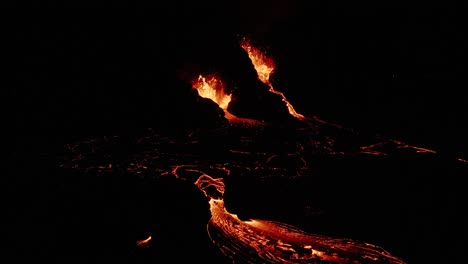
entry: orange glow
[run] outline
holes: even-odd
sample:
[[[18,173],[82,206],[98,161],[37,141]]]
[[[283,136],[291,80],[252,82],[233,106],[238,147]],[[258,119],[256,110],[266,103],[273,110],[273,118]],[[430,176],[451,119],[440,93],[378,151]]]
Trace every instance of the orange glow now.
[[[274,63],[272,59],[264,55],[258,48],[252,47],[250,43],[245,39],[243,39],[240,44],[242,48],[246,51],[258,75],[259,80],[268,85],[271,85],[269,80],[271,75],[275,68]]]
[[[278,222],[256,219],[243,221],[235,214],[230,213],[226,210],[223,198],[225,186],[222,178],[214,178],[200,171],[201,176],[196,180],[195,184],[205,195],[209,200],[211,218],[207,226],[208,234],[213,243],[218,246],[227,257],[247,263],[320,263],[324,262],[331,263],[386,263],[401,264],[405,262],[386,251],[382,248],[374,245],[344,238],[336,238],[308,233],[293,226]]]
[[[210,75],[206,77],[200,75],[197,79],[192,82],[192,87],[198,91],[199,96],[210,99],[217,104],[223,110],[225,114],[225,118],[229,120],[230,123],[245,125],[258,125],[262,123],[258,121],[251,119],[238,117],[232,114],[227,110],[228,106],[231,101],[231,94],[226,94],[223,82],[218,77],[214,75]]]
[[[281,96],[283,101],[286,105],[290,114],[295,117],[299,119],[304,119],[304,115],[297,113],[291,103],[287,100],[285,96],[282,92],[276,91],[270,81],[270,77],[274,70],[275,66],[273,60],[258,49],[252,46],[249,41],[244,38],[240,44],[242,48],[246,51],[257,73],[259,80],[270,87],[269,91],[276,94]]]
[[[220,79],[213,75],[206,77],[200,75],[192,84],[195,89],[197,89],[199,96],[210,99],[220,106],[226,113],[228,105],[231,100],[231,95],[225,93],[225,89],[223,84]]]
[[[137,246],[144,248],[148,248],[150,245],[150,241],[152,240],[152,236],[149,236],[149,237],[143,240],[141,240],[137,241]]]

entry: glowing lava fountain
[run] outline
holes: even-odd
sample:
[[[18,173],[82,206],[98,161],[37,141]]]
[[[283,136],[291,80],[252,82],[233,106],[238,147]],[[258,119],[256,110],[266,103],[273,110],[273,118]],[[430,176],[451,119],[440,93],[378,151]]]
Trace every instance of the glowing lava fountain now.
[[[287,99],[283,93],[278,91],[274,89],[272,84],[270,81],[270,77],[273,72],[275,68],[275,65],[272,59],[268,57],[258,49],[252,46],[249,41],[244,38],[240,44],[242,48],[246,51],[257,73],[259,80],[265,84],[269,86],[269,91],[273,93],[281,96],[282,100],[286,105],[290,114],[295,117],[301,120],[305,118],[302,114],[297,113],[293,106]]]
[[[231,94],[226,94],[224,86],[220,79],[213,75],[206,77],[199,75],[198,79],[195,80],[192,84],[194,88],[198,91],[198,93],[201,97],[210,99],[216,103],[227,115],[228,113],[227,108],[229,103],[231,100]]]
[[[196,79],[192,81],[192,87],[198,91],[199,96],[210,99],[216,103],[224,112],[227,119],[232,122],[249,123],[258,123],[254,120],[236,117],[227,110],[228,106],[231,101],[231,94],[226,93],[224,84],[218,76],[212,75],[207,76],[199,75]],[[270,77],[275,68],[273,60],[269,57],[268,57],[258,49],[254,47],[244,38],[239,45],[246,51],[257,73],[258,79],[269,87],[269,92],[279,95],[284,103],[285,103],[289,113],[296,118],[303,120],[305,119],[304,115],[297,113],[293,106],[287,99],[283,93],[274,89],[272,84],[270,81]]]
[[[214,75],[210,75],[206,77],[199,75],[197,79],[192,82],[192,87],[197,90],[200,97],[206,98],[211,100],[214,102],[224,111],[225,117],[227,119],[232,123],[239,123],[243,124],[256,125],[260,124],[260,122],[256,120],[245,118],[241,118],[236,116],[232,114],[227,110],[228,106],[231,101],[231,94],[226,93],[224,84],[218,76]]]

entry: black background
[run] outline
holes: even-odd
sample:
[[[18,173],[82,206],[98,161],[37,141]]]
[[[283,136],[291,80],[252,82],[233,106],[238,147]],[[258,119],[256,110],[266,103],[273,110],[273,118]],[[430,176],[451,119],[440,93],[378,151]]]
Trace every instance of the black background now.
[[[224,72],[235,84],[240,69],[251,66],[243,63],[236,40],[241,36],[249,36],[273,57],[277,65],[273,81],[277,90],[283,91],[298,112],[373,134],[383,134],[418,146],[431,148],[450,157],[467,157],[466,123],[468,116],[465,107],[468,100],[464,92],[466,85],[466,30],[462,27],[463,7],[444,2],[420,5],[363,3],[310,2],[298,1],[241,1],[223,4],[177,1],[165,4],[131,4],[119,0],[112,5],[125,9],[73,10],[40,9],[18,12],[11,21],[14,43],[14,79],[10,111],[14,116],[13,132],[14,147],[9,160],[10,165],[5,204],[10,205],[6,211],[10,224],[11,251],[22,256],[49,256],[49,250],[67,250],[67,244],[74,248],[63,255],[72,259],[86,238],[75,231],[76,240],[57,230],[56,217],[48,218],[53,214],[61,184],[74,184],[79,175],[67,175],[72,183],[65,181],[57,171],[55,156],[63,144],[87,136],[136,133],[150,127],[158,129],[179,129],[207,124],[212,121],[199,113],[209,113],[211,109],[199,110],[183,77],[186,71],[209,70]],[[113,219],[120,219],[99,236],[113,238],[107,248],[114,248],[134,239],[131,235],[123,236],[115,231],[134,222],[103,212],[91,199],[79,204],[77,212],[87,212],[90,207],[101,216],[98,224],[92,224],[94,232]],[[420,189],[423,194],[408,194],[413,205],[421,209],[431,197],[439,179],[432,179]],[[423,256],[425,247],[430,244],[432,229],[420,231],[425,241],[417,250]],[[449,215],[442,226],[447,229],[451,219],[459,219],[459,208],[452,211],[448,205]],[[410,228],[426,220],[422,215],[409,213],[412,218]],[[89,243],[85,250],[98,250],[102,240]],[[450,183],[445,182],[441,196],[450,194]],[[97,219],[87,215],[81,221],[92,223]],[[113,184],[126,185],[128,179],[119,179]],[[445,167],[441,166],[437,172],[438,177],[444,173]],[[67,213],[74,216],[76,208],[72,206]],[[461,191],[458,185],[455,197],[460,197]],[[410,185],[419,185],[419,180],[410,181]],[[59,246],[55,238],[67,243]],[[120,201],[127,198],[109,195]],[[444,202],[435,202],[430,209]],[[452,171],[452,178],[460,175]],[[414,234],[412,242],[418,243]],[[105,180],[97,186],[105,186]]]

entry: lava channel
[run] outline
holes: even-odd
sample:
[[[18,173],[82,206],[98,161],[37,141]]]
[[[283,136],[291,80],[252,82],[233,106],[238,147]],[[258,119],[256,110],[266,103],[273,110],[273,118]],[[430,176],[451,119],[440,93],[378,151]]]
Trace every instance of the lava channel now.
[[[207,226],[208,234],[213,243],[218,246],[223,253],[235,263],[395,263],[405,263],[404,261],[392,255],[381,247],[349,239],[335,238],[308,233],[289,225],[277,222],[253,219],[246,221],[240,220],[237,215],[229,213],[225,208],[223,197],[225,186],[222,178],[213,178],[203,173],[195,183],[209,199],[211,218]]]

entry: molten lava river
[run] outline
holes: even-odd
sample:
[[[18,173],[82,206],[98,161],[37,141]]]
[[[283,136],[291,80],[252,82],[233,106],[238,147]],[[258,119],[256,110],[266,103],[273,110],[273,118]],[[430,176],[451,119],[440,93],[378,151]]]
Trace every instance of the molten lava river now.
[[[243,39],[240,45],[247,53],[258,74],[259,80],[268,85],[271,93],[281,96],[286,109],[299,122],[295,126],[278,128],[262,121],[236,117],[227,110],[232,95],[225,93],[222,81],[215,75],[195,77],[192,84],[200,96],[215,101],[223,111],[230,125],[216,129],[197,130],[185,135],[170,136],[150,129],[143,135],[130,137],[112,136],[90,138],[67,144],[65,157],[61,166],[68,169],[104,174],[113,174],[118,168],[138,179],[155,180],[170,177],[178,181],[189,183],[206,197],[211,217],[207,225],[206,235],[230,263],[406,263],[403,259],[378,245],[350,237],[337,237],[329,234],[320,234],[320,230],[314,229],[305,230],[283,220],[288,217],[271,219],[242,218],[229,210],[224,197],[229,187],[226,183],[226,178],[247,177],[257,181],[266,181],[270,178],[282,178],[290,180],[319,177],[315,168],[319,158],[337,159],[349,157],[358,158],[385,158],[396,154],[415,155],[436,155],[432,150],[414,147],[399,141],[382,137],[363,137],[353,130],[329,123],[314,117],[309,118],[298,113],[282,93],[275,90],[269,79],[274,68],[273,61]],[[151,242],[159,238],[153,234],[149,233],[134,244],[142,248],[151,248]],[[115,149],[124,144],[125,154],[115,154]],[[319,182],[315,188],[321,188]]]

